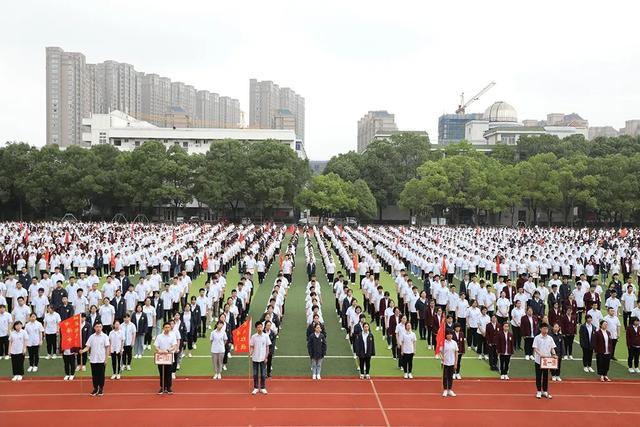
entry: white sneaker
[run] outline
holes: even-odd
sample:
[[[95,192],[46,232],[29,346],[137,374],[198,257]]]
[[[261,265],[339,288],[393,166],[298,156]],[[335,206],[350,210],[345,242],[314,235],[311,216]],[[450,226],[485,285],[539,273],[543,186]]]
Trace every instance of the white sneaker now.
[[[409,372],[408,377],[409,379],[413,379],[413,375],[410,373]]]
[[[505,375],[505,380],[510,380],[509,376],[507,375]]]
[[[70,381],[74,380],[74,375],[70,375],[68,379]]]
[[[556,382],[554,381],[556,381],[556,377],[554,376],[552,376],[552,381]]]
[[[389,350],[391,350],[392,346],[390,345],[388,345],[387,348]]]
[[[448,391],[448,396],[452,397],[456,397],[456,394],[451,390]]]
[[[478,360],[482,360],[483,359],[482,355],[479,355],[478,358]]]
[[[45,357],[45,359],[49,360],[50,358],[51,360],[51,355],[47,354]]]
[[[541,392],[537,392],[535,397],[538,399],[540,399],[542,397],[542,393]]]
[[[257,394],[259,390],[256,388],[255,390],[254,388],[251,394],[255,395]]]
[[[68,375],[65,375],[63,379],[64,381],[68,381],[69,377]]]
[[[365,374],[365,379],[370,380],[371,378],[369,374],[367,374],[366,376]]]
[[[192,353],[189,353],[188,356],[190,359],[192,357]]]
[[[444,390],[442,394],[443,397],[447,397],[448,395],[448,391],[446,390]]]
[[[17,376],[12,377],[12,381],[17,381],[17,377],[19,376],[15,375]]]
[[[596,371],[591,367],[588,367],[590,373],[591,371],[592,373]]]
[[[192,347],[193,347],[194,350],[197,349],[197,345],[194,343]]]
[[[529,360],[529,355],[525,355],[525,360]]]
[[[359,377],[362,381],[365,377],[363,374],[360,374]]]
[[[314,380],[316,380],[316,376],[314,373],[312,376],[313,381]]]
[[[116,377],[117,380],[120,380],[121,379],[121,375],[119,374],[117,374]]]
[[[75,370],[76,372],[80,371],[80,368],[82,367],[78,366],[77,366]]]
[[[558,375],[557,380],[558,382],[562,382],[561,376],[560,378]]]
[[[635,372],[638,373],[640,373],[640,368],[635,368]]]
[[[404,379],[408,379],[408,375],[406,372],[404,375]]]
[[[267,394],[267,390],[264,388],[259,391],[263,394]]]
[[[548,392],[542,392],[542,396],[545,397],[549,396],[548,395]]]
[[[31,371],[36,372],[38,371],[38,366],[33,367],[33,370]]]
[[[317,375],[317,380],[321,380],[321,376],[319,375]]]
[[[86,372],[86,365],[84,365],[81,367],[81,371]]]
[[[566,355],[561,358],[564,360],[568,360],[568,356]]]
[[[176,374],[174,373],[172,373],[172,379],[175,379],[176,378]]]
[[[505,376],[504,375],[500,375],[500,379],[502,380],[506,379],[504,378]]]
[[[129,371],[131,371],[131,365],[127,365],[126,369]]]
[[[462,380],[461,374],[457,374],[457,378],[458,380]]]
[[[57,359],[57,355],[55,354],[53,354],[52,357],[52,359]]]
[[[114,374],[111,376],[111,380],[115,380],[117,376],[118,375]]]
[[[584,367],[583,370],[585,372],[589,372],[589,371],[588,367]]]
[[[574,357],[571,355],[569,355],[569,359],[572,360],[574,360]]]
[[[27,370],[27,372],[31,372],[32,370],[32,366],[29,366]]]
[[[484,359],[487,360],[489,359],[488,355],[484,355]]]
[[[23,377],[22,375],[18,375],[17,380],[18,381],[22,381]]]
[[[9,360],[10,358],[10,356],[9,355],[5,355],[4,358],[5,360]]]
[[[381,329],[378,325],[376,328],[376,331],[382,330]]]
[[[225,372],[227,369],[226,364],[225,366],[224,364],[222,368]]]

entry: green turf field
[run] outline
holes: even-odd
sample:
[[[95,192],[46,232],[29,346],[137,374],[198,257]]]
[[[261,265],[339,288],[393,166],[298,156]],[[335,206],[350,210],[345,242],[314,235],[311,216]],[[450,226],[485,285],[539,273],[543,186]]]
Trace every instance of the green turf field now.
[[[310,368],[306,345],[306,318],[304,305],[305,289],[307,281],[302,237],[296,253],[296,267],[288,294],[274,361],[273,376],[310,376]],[[356,361],[335,312],[332,288],[327,281],[324,268],[321,262],[317,264],[317,276],[322,286],[323,312],[327,334],[328,352],[323,367],[323,376],[357,376]],[[184,357],[178,376],[212,376],[208,339],[200,338],[191,358]],[[380,331],[374,331],[377,355],[372,361],[371,374],[377,376],[402,376],[401,372],[387,347],[386,342]],[[278,264],[276,260],[267,274],[264,283],[259,287],[257,277],[249,314],[256,320],[262,313],[267,303],[277,274]],[[418,341],[413,372],[415,376],[441,376],[440,362],[435,358],[433,350],[426,350],[426,341]],[[466,377],[498,377],[499,374],[490,370],[487,361],[478,360],[474,351],[468,349],[462,361],[461,376]],[[623,333],[616,349],[618,361],[611,364],[610,378],[640,379],[640,375],[628,373],[626,365],[627,350]],[[597,378],[595,373],[588,374],[582,371],[580,346],[576,343],[574,347],[574,360],[562,361],[562,378]],[[132,370],[123,372],[122,377],[158,375],[152,359],[152,350],[145,350],[145,358],[132,360]],[[48,360],[41,358],[38,373],[26,373],[25,378],[32,376],[64,376],[62,359]],[[510,377],[530,377],[534,375],[533,362],[525,361],[522,353],[517,353],[511,361]],[[237,355],[229,359],[228,368],[222,375],[235,376],[249,375],[250,364],[246,355]],[[390,274],[382,271],[380,282],[395,300],[395,285]],[[227,294],[234,288],[239,276],[237,268],[233,268],[227,275]],[[0,377],[11,377],[10,360],[0,360]],[[197,294],[197,290],[204,285],[206,275],[202,274],[192,282],[191,295]],[[361,303],[362,295],[357,284],[353,284],[354,295]],[[285,250],[289,239],[287,235],[280,249]],[[314,248],[318,253],[316,239],[311,237]],[[111,375],[110,361],[107,370],[107,376]]]

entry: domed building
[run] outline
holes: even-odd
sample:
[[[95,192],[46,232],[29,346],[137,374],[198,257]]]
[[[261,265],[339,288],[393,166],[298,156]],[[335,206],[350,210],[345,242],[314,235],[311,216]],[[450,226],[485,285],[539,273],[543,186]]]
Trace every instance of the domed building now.
[[[483,119],[491,123],[495,122],[506,123],[512,123],[517,122],[517,112],[511,105],[506,102],[502,101],[497,101],[487,108],[484,113]]]

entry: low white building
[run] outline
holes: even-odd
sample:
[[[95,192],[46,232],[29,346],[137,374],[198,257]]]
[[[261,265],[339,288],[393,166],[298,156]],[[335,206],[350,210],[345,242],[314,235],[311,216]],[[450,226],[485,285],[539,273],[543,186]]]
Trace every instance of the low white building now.
[[[124,151],[131,151],[145,142],[151,140],[162,142],[168,147],[175,144],[179,145],[189,153],[206,153],[213,141],[229,139],[257,143],[272,140],[278,141],[291,147],[300,158],[306,158],[303,142],[296,137],[294,129],[240,129],[226,128],[222,129],[214,128],[161,128],[147,122],[139,120],[122,112],[115,110],[107,114],[93,114],[88,118],[82,118],[82,142],[87,147],[102,144],[110,144]]]

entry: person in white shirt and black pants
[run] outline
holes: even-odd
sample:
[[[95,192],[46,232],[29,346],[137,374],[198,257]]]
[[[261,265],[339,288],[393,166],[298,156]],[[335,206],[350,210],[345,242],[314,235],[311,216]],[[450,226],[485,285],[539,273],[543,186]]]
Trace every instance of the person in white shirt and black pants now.
[[[552,337],[548,333],[548,324],[542,323],[540,326],[540,334],[534,338],[532,347],[534,352],[535,369],[537,393],[535,397],[539,399],[543,396],[549,399],[553,398],[548,391],[549,369],[545,369],[541,368],[541,358],[545,357],[557,357],[555,354],[555,343]]]
[[[169,353],[173,354],[174,359],[176,356],[175,354],[178,348],[178,342],[176,336],[172,331],[171,324],[166,321],[163,325],[162,333],[157,335],[154,342],[155,352],[164,354]],[[172,394],[172,365],[163,365],[159,364],[158,368],[160,380],[160,388],[157,394]]]
[[[441,349],[440,354],[443,366],[443,392],[442,396],[445,397],[449,396],[454,397],[457,395],[452,391],[453,384],[453,380],[458,361],[458,343],[453,340],[453,330],[447,329],[445,333],[445,340]]]
[[[110,343],[109,338],[106,334],[102,332],[102,323],[97,321],[94,325],[95,333],[90,336],[80,353],[85,353],[91,350],[89,357],[91,368],[93,387],[91,394],[91,396],[103,396],[105,378],[105,367],[107,360],[107,356],[110,352]]]

